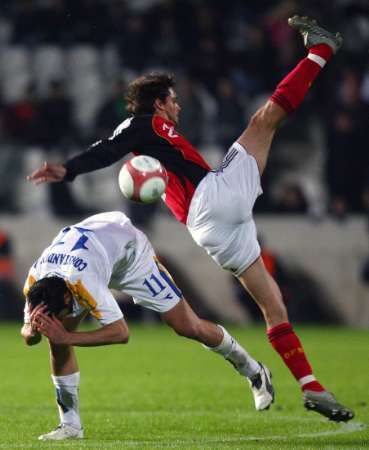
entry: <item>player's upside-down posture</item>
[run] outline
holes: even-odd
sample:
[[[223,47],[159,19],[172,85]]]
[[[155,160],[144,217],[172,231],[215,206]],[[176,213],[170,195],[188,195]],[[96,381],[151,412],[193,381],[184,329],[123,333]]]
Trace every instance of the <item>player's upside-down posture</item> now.
[[[129,86],[127,97],[129,109],[134,115],[117,127],[110,138],[92,145],[87,151],[67,161],[65,165],[46,163],[27,178],[37,183],[67,180],[71,181],[78,175],[111,165],[130,152],[150,155],[160,160],[167,170],[170,179],[164,200],[177,219],[186,225],[196,243],[205,249],[220,266],[232,272],[256,301],[265,318],[268,338],[302,388],[305,406],[322,414],[334,421],[348,421],[355,415],[352,411],[338,403],[335,399],[316,379],[301,343],[290,324],[280,291],[275,281],[267,272],[261,258],[252,211],[256,198],[261,194],[260,177],[266,165],[273,137],[281,121],[300,106],[310,87],[321,70],[342,44],[342,38],[323,29],[315,21],[305,17],[295,16],[289,19],[289,25],[302,34],[308,54],[279,84],[269,100],[252,117],[246,129],[231,147],[219,168],[212,171],[197,150],[176,131],[180,107],[177,102],[172,77],[166,74],[159,75],[151,74],[136,79]]]
[[[128,342],[129,331],[122,313],[109,288],[114,288],[132,296],[136,303],[160,313],[163,320],[181,336],[197,340],[207,348],[221,355],[232,364],[239,373],[249,380],[257,410],[268,409],[274,397],[269,371],[263,364],[256,362],[223,327],[201,319],[193,311],[165,268],[158,260],[150,243],[144,234],[132,225],[129,219],[122,212],[109,212],[95,215],[62,230],[31,268],[26,281],[24,292],[26,297],[25,322],[21,332],[28,346],[39,343],[42,334],[49,338],[51,358],[52,377],[55,387],[60,416],[60,425],[50,433],[40,436],[40,440],[56,440],[84,437],[78,407],[79,370],[73,346],[94,346]],[[92,331],[82,332],[74,331],[79,323],[89,313],[100,322],[101,327]]]

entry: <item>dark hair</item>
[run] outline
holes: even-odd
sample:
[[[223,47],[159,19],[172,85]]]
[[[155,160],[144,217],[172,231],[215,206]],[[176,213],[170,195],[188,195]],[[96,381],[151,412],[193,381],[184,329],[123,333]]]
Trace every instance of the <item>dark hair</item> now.
[[[152,114],[154,111],[154,103],[156,99],[164,100],[169,94],[169,89],[174,87],[175,84],[173,75],[166,73],[150,73],[133,80],[128,86],[127,93],[125,97],[127,104],[127,110],[134,114]]]
[[[38,304],[43,303],[47,306],[48,312],[56,315],[60,313],[66,306],[64,298],[65,294],[69,291],[64,279],[56,276],[43,278],[34,283],[29,290],[27,297],[29,303],[32,308],[36,307]]]

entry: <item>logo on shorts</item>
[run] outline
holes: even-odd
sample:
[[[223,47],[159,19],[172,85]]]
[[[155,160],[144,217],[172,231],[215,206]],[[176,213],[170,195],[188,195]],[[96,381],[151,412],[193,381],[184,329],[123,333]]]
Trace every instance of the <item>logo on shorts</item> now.
[[[227,153],[220,166],[216,169],[215,169],[211,171],[217,174],[222,173],[226,167],[230,166],[229,165],[238,154],[238,150],[236,149],[232,149],[231,151]]]

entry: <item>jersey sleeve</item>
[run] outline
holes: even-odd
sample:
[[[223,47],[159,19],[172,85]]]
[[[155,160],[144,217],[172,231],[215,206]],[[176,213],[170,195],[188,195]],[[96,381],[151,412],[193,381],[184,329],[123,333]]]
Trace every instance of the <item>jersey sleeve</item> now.
[[[103,290],[105,291],[104,296],[99,302],[97,307],[100,314],[100,318],[98,320],[102,326],[107,325],[118,320],[123,318],[123,314],[110,290],[107,287]]]
[[[25,298],[24,315],[24,324],[29,324],[30,322],[30,312],[29,305],[27,299],[28,292],[31,287],[36,281],[36,279],[33,273],[32,268],[29,273],[25,282],[23,290],[23,294]]]
[[[102,282],[95,278],[97,277],[90,276],[89,278],[85,277],[74,282],[68,280],[68,286],[73,295],[74,298],[81,308],[88,310],[93,317],[98,320],[102,326],[107,325],[124,317],[117,303],[108,287]]]
[[[134,150],[137,146],[140,133],[137,128],[134,117],[125,120],[117,127],[109,138],[95,142],[85,151],[68,160],[65,165],[67,172],[65,177],[65,181],[73,181],[76,176],[80,174],[89,172],[110,166],[121,159],[126,155]]]
[[[28,301],[26,299],[24,309],[24,324],[30,324],[30,313]]]

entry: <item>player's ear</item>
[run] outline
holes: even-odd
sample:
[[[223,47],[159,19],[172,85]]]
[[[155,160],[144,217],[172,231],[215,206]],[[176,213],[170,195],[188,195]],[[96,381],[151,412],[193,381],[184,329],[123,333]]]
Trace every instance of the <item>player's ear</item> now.
[[[163,111],[164,109],[164,102],[159,98],[155,99],[155,100],[153,105],[155,110],[158,111]]]

